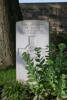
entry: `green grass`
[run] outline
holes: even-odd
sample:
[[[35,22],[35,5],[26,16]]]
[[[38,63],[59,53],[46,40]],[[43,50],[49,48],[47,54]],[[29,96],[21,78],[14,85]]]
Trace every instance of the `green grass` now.
[[[16,69],[14,68],[10,68],[6,69],[0,69],[0,100],[31,100],[31,95],[30,90],[28,85],[23,83],[22,84],[16,81]]]
[[[0,69],[0,85],[4,85],[6,83],[10,81],[16,81],[16,69],[14,68],[9,68],[7,69]]]

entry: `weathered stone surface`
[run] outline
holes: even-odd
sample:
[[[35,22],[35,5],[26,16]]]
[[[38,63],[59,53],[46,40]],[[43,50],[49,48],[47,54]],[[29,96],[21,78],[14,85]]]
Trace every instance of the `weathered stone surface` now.
[[[27,79],[27,70],[25,69],[25,65],[26,65],[23,59],[22,58],[22,53],[25,52],[29,53],[33,59],[34,57],[35,59],[35,53],[34,49],[37,47],[40,47],[41,49],[41,54],[44,58],[46,54],[47,56],[48,54],[46,51],[50,49],[46,49],[46,46],[50,45],[49,44],[49,23],[44,21],[43,19],[43,21],[39,20],[25,20],[23,21],[17,22],[16,29],[16,70],[17,80],[22,81],[28,80]]]

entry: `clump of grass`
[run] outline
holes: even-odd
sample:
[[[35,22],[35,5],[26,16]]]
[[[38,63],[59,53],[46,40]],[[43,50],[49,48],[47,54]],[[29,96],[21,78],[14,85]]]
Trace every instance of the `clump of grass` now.
[[[10,82],[7,82],[7,84],[5,84],[2,90],[1,96],[2,100],[31,100],[31,94],[28,84],[26,84],[22,83],[22,84],[18,82],[14,81]]]
[[[4,85],[5,84],[10,81],[16,81],[16,69],[14,68],[8,68],[6,69],[0,69],[0,86]]]

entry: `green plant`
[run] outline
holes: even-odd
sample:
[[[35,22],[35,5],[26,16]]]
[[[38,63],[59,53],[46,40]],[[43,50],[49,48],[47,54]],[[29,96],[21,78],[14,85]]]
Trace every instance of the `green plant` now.
[[[28,85],[27,85],[23,83],[22,84],[15,81],[11,81],[13,82],[7,82],[7,84],[5,84],[3,88],[1,98],[2,96],[2,100],[30,100],[30,95]]]
[[[50,55],[46,57],[46,61],[47,60],[45,64],[45,60],[42,56],[41,58],[41,48],[35,48],[35,50],[37,57],[35,59],[36,64],[35,65],[33,59],[30,59],[30,55],[26,53],[23,53],[23,57],[27,64],[26,69],[27,67],[28,73],[28,81],[29,83],[33,82],[32,84],[34,85],[30,85],[30,87],[31,91],[35,94],[35,98],[34,96],[33,100],[37,100],[44,99],[43,97],[46,95],[50,96],[49,95],[57,96],[57,100],[59,100],[59,97],[63,98],[67,98],[67,86],[66,88],[67,82],[67,75],[66,77],[67,73],[66,75],[65,70],[67,70],[66,54],[65,56],[64,54],[64,50],[66,47],[67,46],[63,43],[61,43],[58,45],[58,49],[56,53],[56,49],[55,45],[52,44],[51,47],[49,54]]]
[[[4,86],[2,85],[6,84],[6,82],[12,81],[16,81],[16,69],[14,68],[12,68],[8,67],[10,68],[0,69],[0,86]]]
[[[57,96],[57,100],[59,100],[59,97],[63,98],[67,98],[67,86],[66,88],[67,81],[66,76],[67,78],[67,73],[65,73],[65,69],[67,72],[67,64],[66,59],[66,55],[64,55],[64,50],[66,47],[67,46],[63,43],[61,43],[58,45],[58,49],[59,49],[56,55],[52,55],[55,56],[53,58],[55,59],[52,59],[52,56],[49,56],[47,62],[47,63],[46,77],[48,78],[45,78],[49,80],[47,80],[50,85],[50,87],[51,87],[53,91],[51,93],[52,95],[56,95]]]
[[[26,68],[28,71],[28,78],[29,78],[27,82],[31,83],[33,85],[30,85],[30,88],[33,94],[34,92],[35,96],[33,99],[34,100],[44,100],[43,95],[45,91],[44,88],[43,84],[44,82],[44,71],[45,73],[44,68],[44,63],[45,59],[42,57],[41,56],[40,51],[41,53],[40,49],[42,48],[35,48],[35,50],[37,57],[35,58],[35,62],[38,64],[34,65],[34,63],[33,59],[30,59],[30,55],[25,52],[24,54],[23,52],[23,57],[27,64]]]

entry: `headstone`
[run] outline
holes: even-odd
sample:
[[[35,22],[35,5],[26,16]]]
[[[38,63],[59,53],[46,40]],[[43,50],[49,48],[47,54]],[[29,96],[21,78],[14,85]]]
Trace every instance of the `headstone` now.
[[[23,21],[17,22],[16,25],[16,78],[17,80],[23,82],[21,81],[26,81],[27,79],[27,71],[25,67],[26,65],[25,61],[22,59],[22,54],[23,52],[27,52],[30,53],[31,56],[34,57],[34,48],[39,47],[43,48],[42,49],[41,53],[42,53],[43,56],[47,55],[46,48],[47,45],[48,47],[49,43],[49,23],[44,21],[45,20],[25,20]]]

